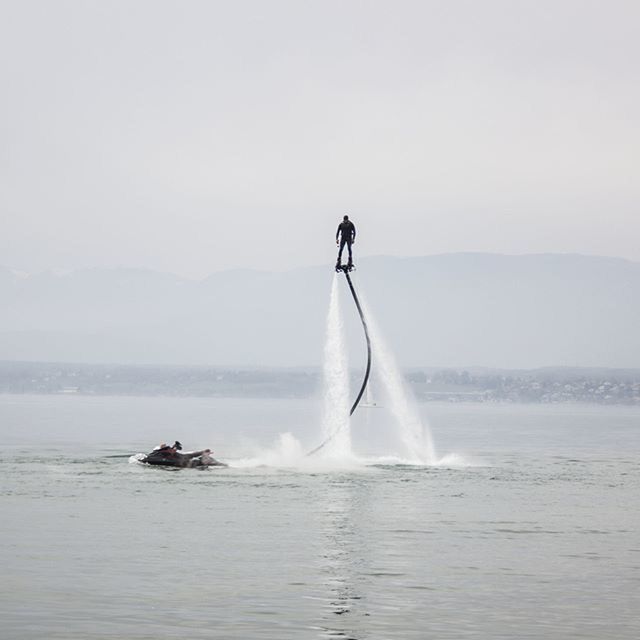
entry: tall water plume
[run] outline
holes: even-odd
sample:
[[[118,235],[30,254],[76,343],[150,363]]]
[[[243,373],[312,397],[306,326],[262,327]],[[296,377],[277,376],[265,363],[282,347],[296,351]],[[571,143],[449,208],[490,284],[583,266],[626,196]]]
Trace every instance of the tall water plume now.
[[[428,425],[423,425],[416,406],[407,389],[401,373],[392,354],[386,345],[367,305],[363,304],[372,346],[374,369],[386,393],[390,409],[398,425],[400,438],[411,461],[420,464],[433,464],[437,461],[433,442]]]
[[[330,439],[322,451],[322,455],[326,457],[349,457],[351,453],[351,443],[349,419],[349,379],[347,355],[345,345],[344,329],[340,312],[338,275],[336,273],[333,278],[327,323],[323,370],[324,403],[323,430],[325,438]]]

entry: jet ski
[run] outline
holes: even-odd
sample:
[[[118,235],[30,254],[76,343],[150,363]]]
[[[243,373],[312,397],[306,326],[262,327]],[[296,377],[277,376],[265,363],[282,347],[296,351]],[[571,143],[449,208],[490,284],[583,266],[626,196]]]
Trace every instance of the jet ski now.
[[[138,458],[138,462],[155,466],[159,466],[185,468],[198,468],[202,469],[210,467],[227,467],[228,465],[212,457],[210,449],[181,453],[182,445],[177,441],[171,446],[163,444],[149,453]]]

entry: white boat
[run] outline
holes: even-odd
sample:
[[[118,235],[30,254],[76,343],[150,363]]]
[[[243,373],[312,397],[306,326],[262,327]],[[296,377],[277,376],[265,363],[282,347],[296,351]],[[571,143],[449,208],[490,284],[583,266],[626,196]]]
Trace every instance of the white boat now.
[[[365,402],[358,405],[363,408],[382,408],[382,406],[377,403],[373,398],[371,391],[371,387],[369,384],[366,389],[365,396]]]

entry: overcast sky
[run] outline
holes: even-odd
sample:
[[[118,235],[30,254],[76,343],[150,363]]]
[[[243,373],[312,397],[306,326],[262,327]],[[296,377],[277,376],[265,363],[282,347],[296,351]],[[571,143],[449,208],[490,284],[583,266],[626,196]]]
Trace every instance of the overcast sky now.
[[[636,1],[541,0],[537,1],[274,1],[0,1],[0,264],[27,271],[98,266],[146,267],[195,277],[237,266],[276,269],[334,261],[334,230],[343,213],[350,213],[360,233],[355,249],[362,254],[421,255],[451,251],[530,252],[578,252],[640,259],[640,3]]]

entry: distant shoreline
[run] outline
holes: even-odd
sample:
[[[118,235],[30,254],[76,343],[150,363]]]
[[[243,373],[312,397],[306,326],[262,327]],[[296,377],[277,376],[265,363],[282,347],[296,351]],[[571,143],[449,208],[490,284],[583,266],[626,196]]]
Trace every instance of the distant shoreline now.
[[[317,394],[321,387],[321,370],[312,367],[270,368],[179,366],[88,364],[48,362],[0,361],[0,394],[122,396],[217,397],[232,398],[307,398]],[[577,403],[640,406],[640,369],[622,369],[551,367],[528,370],[503,370],[474,367],[465,369],[414,367],[404,371],[406,383],[416,399],[421,402],[435,401],[485,403]],[[354,382],[359,379],[360,371],[353,371]]]

